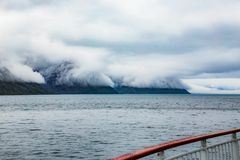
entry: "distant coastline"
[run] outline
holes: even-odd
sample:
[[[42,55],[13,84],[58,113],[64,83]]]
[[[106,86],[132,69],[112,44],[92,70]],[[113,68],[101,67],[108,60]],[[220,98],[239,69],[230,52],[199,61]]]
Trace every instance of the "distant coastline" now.
[[[0,82],[0,95],[34,95],[55,94],[190,94],[187,90],[183,89],[173,88],[142,88],[123,86],[114,88],[106,86],[91,86],[71,85],[73,86],[65,85],[53,85],[43,84],[33,83],[11,82]]]

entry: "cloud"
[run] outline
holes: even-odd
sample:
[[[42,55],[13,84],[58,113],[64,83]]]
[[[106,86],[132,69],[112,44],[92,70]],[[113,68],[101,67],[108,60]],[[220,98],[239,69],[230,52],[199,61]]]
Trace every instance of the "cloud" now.
[[[239,77],[240,67],[240,50],[239,43],[240,27],[239,0],[211,0],[206,2],[186,0],[181,1],[151,0],[131,0],[127,2],[119,0],[112,1],[108,0],[91,0],[87,1],[81,0],[60,1],[54,0],[45,1],[37,0],[0,0],[0,66],[7,69],[14,77],[23,81],[43,83],[46,78],[53,72],[54,66],[68,67],[60,64],[68,63],[72,66],[68,71],[61,67],[62,75],[58,77],[58,83],[66,83],[79,82],[90,85],[107,85],[112,86],[120,84],[134,86],[149,87],[172,87],[185,88],[193,85],[188,81],[182,84],[181,79],[204,78],[228,78]],[[40,72],[38,68],[45,68]]]
[[[41,74],[37,72],[35,72],[28,66],[23,64],[11,63],[9,64],[8,64],[4,67],[7,67],[10,73],[14,75],[16,79],[21,80],[19,81],[29,82],[44,83],[45,81]]]
[[[211,94],[239,94],[240,92],[240,79],[238,78],[215,78],[211,79],[207,78],[209,79],[188,79],[182,80],[186,83],[191,87],[190,92],[194,93]]]

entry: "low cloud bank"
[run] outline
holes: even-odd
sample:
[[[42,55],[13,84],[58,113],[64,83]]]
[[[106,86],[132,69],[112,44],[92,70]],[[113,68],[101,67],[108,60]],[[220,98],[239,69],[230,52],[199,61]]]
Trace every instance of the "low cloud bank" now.
[[[212,94],[240,94],[240,79],[238,78],[208,78],[206,79],[184,79],[183,81],[188,84],[191,88],[189,91],[192,93]]]
[[[113,1],[109,0],[81,0],[61,1],[51,0],[47,1],[31,0],[0,0],[0,80],[45,83],[54,78],[56,84],[65,84],[72,85],[79,82],[84,85],[115,86],[121,85],[138,87],[183,88],[194,88],[192,82],[181,79],[232,78],[240,78],[240,49],[239,45],[240,37],[240,27],[239,1],[215,0],[204,2],[199,1],[194,3],[190,0],[186,0],[179,2],[174,2],[163,0],[133,0],[126,3],[120,0]],[[230,90],[220,83],[217,90]],[[207,87],[209,92],[217,89]],[[235,81],[226,81],[226,83],[238,83]],[[195,86],[194,92],[198,92]],[[234,84],[231,89],[234,90]]]
[[[71,85],[77,83],[85,85],[110,86],[112,87],[120,85],[121,86],[146,87],[173,88],[187,88],[188,80],[184,84],[179,78],[184,77],[205,76],[201,73],[207,72],[208,76],[223,71],[221,70],[228,71],[236,70],[240,67],[238,61],[238,57],[240,60],[239,50],[232,50],[227,52],[210,50],[201,51],[195,54],[190,53],[175,55],[147,54],[135,55],[116,55],[110,51],[105,49],[90,48],[70,47],[63,45],[59,45],[48,49],[44,46],[40,46],[28,54],[25,54],[18,57],[19,54],[14,55],[15,59],[4,57],[5,61],[1,63],[2,68],[5,68],[8,72],[9,77],[26,82],[32,82],[43,83],[54,77],[56,80],[56,84],[66,84]],[[56,60],[49,51],[55,54]],[[210,53],[215,53],[210,58]],[[45,47],[43,52],[42,47]],[[39,54],[35,52],[40,51]],[[224,69],[220,68],[224,66]]]

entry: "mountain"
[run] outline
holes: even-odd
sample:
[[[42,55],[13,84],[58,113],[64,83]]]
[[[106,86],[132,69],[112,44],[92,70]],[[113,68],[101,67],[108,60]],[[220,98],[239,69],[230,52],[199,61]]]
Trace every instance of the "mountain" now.
[[[15,82],[8,82],[0,81],[0,95],[25,95],[46,94],[189,94],[188,90],[182,89],[158,88],[144,88],[128,87],[126,86],[114,88],[105,86],[88,86],[72,85],[74,86],[60,85],[53,86],[46,84],[29,83]]]
[[[42,85],[35,83],[31,83],[13,82],[8,82],[0,81],[0,95],[24,95],[41,94],[48,94],[52,93],[42,87]]]
[[[151,87],[145,88],[124,86],[121,82],[114,81],[116,87],[110,87],[108,79],[105,76],[98,73],[86,73],[80,76],[85,78],[78,79],[79,76],[75,76],[72,71],[75,66],[70,62],[63,62],[63,63],[35,68],[34,72],[35,71],[40,73],[44,77],[46,84],[41,84],[35,83],[23,82],[19,79],[15,77],[5,68],[0,68],[0,95],[11,95],[48,94],[190,94],[187,90],[183,89],[179,89],[173,86],[179,86],[179,84],[171,82],[171,80],[166,80],[162,82],[161,86],[166,86],[162,88]],[[176,85],[170,85],[174,84]]]
[[[106,86],[90,86],[72,85],[52,85],[44,84],[46,85],[41,85],[42,87],[43,88],[50,93],[57,94],[117,94],[117,93],[114,89],[114,88]]]
[[[118,94],[189,94],[189,92],[188,91],[184,89],[168,88],[139,88],[135,87],[121,86],[122,87],[118,87],[114,89],[116,90]]]

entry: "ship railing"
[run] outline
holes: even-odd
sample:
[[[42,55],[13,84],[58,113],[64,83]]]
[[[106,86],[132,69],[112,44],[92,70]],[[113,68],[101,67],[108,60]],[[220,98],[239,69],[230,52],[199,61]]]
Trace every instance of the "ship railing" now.
[[[240,139],[237,138],[237,133],[239,133],[240,132],[240,128],[236,129],[234,129],[222,131],[214,132],[206,134],[184,138],[167,142],[150,147],[130,153],[113,158],[111,159],[114,160],[134,160],[146,157],[152,155],[156,154],[156,159],[163,160],[240,160],[240,156],[239,143]],[[192,151],[173,156],[167,157],[166,157],[165,151],[181,146],[194,143],[196,142],[200,142],[200,148]],[[212,145],[207,146],[207,141],[214,138],[226,136],[231,135],[231,138],[228,137],[228,139],[221,143],[219,143]]]

